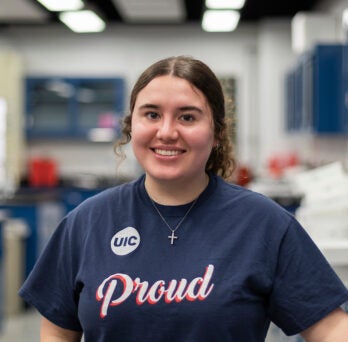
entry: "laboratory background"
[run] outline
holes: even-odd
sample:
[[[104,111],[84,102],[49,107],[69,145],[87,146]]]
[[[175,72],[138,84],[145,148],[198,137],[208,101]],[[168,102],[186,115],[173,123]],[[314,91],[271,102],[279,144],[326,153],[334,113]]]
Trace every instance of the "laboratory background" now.
[[[120,135],[122,118],[126,114],[130,90],[139,74],[149,65],[162,58],[177,55],[189,55],[202,60],[213,69],[221,81],[226,95],[232,104],[229,114],[233,122],[233,136],[238,164],[232,182],[265,194],[295,215],[322,251],[343,281],[348,285],[348,0],[267,1],[247,0],[232,1],[186,0],[97,0],[74,1],[2,0],[0,4],[0,341],[39,341],[39,315],[18,297],[17,292],[62,217],[84,200],[106,188],[137,178],[142,172],[130,150],[126,147],[127,158],[120,163],[114,153],[113,144]],[[266,342],[301,341],[300,336],[286,337],[277,327],[272,325]],[[92,23],[94,27],[77,26],[81,20]]]

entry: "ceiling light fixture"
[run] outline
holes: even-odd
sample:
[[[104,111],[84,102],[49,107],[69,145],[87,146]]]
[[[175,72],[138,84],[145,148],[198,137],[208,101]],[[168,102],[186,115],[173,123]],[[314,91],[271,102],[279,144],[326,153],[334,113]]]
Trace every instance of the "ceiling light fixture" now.
[[[245,2],[245,0],[206,0],[205,3],[206,7],[210,9],[240,9],[244,6]]]
[[[346,30],[348,27],[348,8],[347,8],[343,11],[342,16],[342,25]]]
[[[186,12],[184,6],[184,0],[112,0],[113,3],[118,10],[121,16],[126,22],[140,23],[160,23],[162,22],[179,23],[184,21]]]
[[[78,10],[82,9],[84,5],[82,0],[36,0],[40,3],[50,11],[69,11]]]
[[[80,11],[63,12],[59,14],[59,19],[67,26],[73,31],[77,33],[85,33],[100,32],[104,30],[106,25],[104,21],[94,12],[90,10],[84,10]]]
[[[204,31],[211,32],[230,32],[234,30],[237,26],[240,18],[240,14],[238,11],[228,10],[206,10],[203,15],[202,23],[202,27]]]

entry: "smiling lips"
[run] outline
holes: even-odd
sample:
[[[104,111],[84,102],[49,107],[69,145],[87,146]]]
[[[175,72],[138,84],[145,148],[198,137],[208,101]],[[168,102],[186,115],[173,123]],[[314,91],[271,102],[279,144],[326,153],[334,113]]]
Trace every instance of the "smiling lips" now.
[[[164,156],[175,156],[180,154],[184,152],[183,150],[172,150],[158,149],[154,149],[154,152],[157,154]]]

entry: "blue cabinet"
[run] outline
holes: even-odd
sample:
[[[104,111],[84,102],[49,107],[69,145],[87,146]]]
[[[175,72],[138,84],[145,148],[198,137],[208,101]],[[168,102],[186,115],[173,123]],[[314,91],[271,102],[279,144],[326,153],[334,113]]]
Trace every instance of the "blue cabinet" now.
[[[296,95],[297,97],[295,83],[296,85],[295,78],[295,70],[292,70],[287,73],[285,81],[285,102],[286,124],[286,130],[289,132],[295,131],[299,129],[299,123],[297,119],[296,121],[296,114],[297,112],[295,102],[296,104]]]
[[[313,128],[315,132],[322,133],[345,133],[346,129],[347,109],[345,105],[345,85],[344,64],[344,52],[346,48],[340,45],[334,45],[330,46],[324,45],[320,45],[315,48],[313,56]]]
[[[311,56],[313,55],[304,54],[298,60],[294,68],[287,73],[285,85],[285,102],[286,106],[285,110],[286,114],[286,128],[289,132],[294,131],[306,131],[311,130],[312,124],[312,104],[311,106],[312,98],[312,87]]]
[[[303,111],[302,107],[303,103],[303,66],[300,62],[291,72],[289,72],[286,78],[286,109],[287,115],[286,126],[288,131],[297,131],[303,128],[302,116],[303,118]]]
[[[26,114],[26,130],[28,138],[86,138],[91,129],[100,128],[114,129],[117,135],[120,131],[120,122],[124,112],[125,85],[123,78],[74,78],[52,77],[30,77],[26,79],[26,104],[25,108]]]
[[[33,267],[38,254],[37,247],[38,247],[37,242],[38,241],[37,228],[36,230],[38,220],[37,217],[37,206],[35,203],[31,203],[27,202],[29,203],[24,203],[12,205],[1,204],[0,207],[1,210],[7,210],[9,218],[14,219],[18,218],[23,220],[28,225],[30,232],[25,244],[25,258],[26,262],[25,269],[25,276],[27,276]]]
[[[46,189],[41,190],[25,189],[20,190],[13,199],[0,202],[0,212],[6,212],[8,219],[21,219],[28,227],[29,233],[25,240],[25,278],[29,274],[42,251],[61,220],[66,214],[86,199],[94,195],[103,190],[103,189],[60,188],[58,189]],[[1,259],[1,216],[0,218],[0,263]]]
[[[317,134],[347,134],[347,130],[348,116],[346,96],[348,84],[348,65],[347,61],[348,53],[347,46],[337,44],[335,45],[318,45],[310,52],[300,57],[296,66],[293,70],[289,72],[286,78],[286,119],[288,131],[307,131]]]

